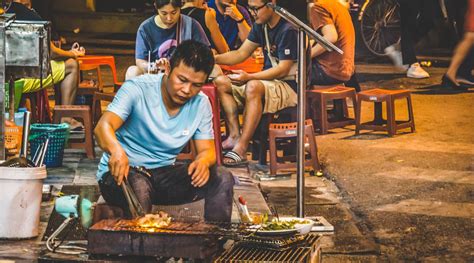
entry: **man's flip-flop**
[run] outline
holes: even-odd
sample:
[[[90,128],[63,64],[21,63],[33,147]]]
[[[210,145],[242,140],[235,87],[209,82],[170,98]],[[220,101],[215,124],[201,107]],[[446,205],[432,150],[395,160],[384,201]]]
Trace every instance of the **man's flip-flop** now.
[[[246,166],[248,163],[249,162],[245,159],[244,159],[238,154],[234,151],[230,151],[224,154],[224,158],[226,158],[231,160],[233,161],[228,162],[224,162],[223,165],[229,167],[233,167]]]

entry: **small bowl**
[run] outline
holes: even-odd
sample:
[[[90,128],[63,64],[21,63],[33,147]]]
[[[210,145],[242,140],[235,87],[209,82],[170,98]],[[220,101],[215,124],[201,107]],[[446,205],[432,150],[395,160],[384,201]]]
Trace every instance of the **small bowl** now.
[[[306,224],[295,224],[295,228],[296,228],[299,234],[306,234],[310,232],[314,224],[314,222],[313,220],[305,219],[310,222]]]

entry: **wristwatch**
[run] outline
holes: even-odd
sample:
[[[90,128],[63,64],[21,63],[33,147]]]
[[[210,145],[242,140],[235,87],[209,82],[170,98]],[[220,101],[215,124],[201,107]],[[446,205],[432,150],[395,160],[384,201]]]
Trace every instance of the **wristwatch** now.
[[[243,18],[235,22],[239,23],[242,23],[245,19],[246,18],[242,17]]]

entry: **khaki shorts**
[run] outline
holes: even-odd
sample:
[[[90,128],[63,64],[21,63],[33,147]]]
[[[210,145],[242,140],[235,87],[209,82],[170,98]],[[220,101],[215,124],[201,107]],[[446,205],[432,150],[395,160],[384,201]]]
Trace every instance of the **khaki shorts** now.
[[[285,108],[297,106],[297,95],[290,85],[283,81],[279,80],[267,81],[269,80],[260,80],[265,87],[265,101],[263,109],[263,113],[274,113]],[[239,108],[242,109],[244,108],[245,100],[245,89],[246,85],[239,86],[235,85],[232,85],[232,90],[233,96],[236,101]]]
[[[49,87],[53,85],[58,83],[64,79],[65,75],[65,62],[63,61],[59,61],[51,60],[50,62],[51,66],[52,74],[49,74],[47,78],[43,80],[43,88]],[[41,87],[40,83],[40,79],[24,78],[26,79],[22,79],[24,82],[22,93],[29,93],[38,91]]]

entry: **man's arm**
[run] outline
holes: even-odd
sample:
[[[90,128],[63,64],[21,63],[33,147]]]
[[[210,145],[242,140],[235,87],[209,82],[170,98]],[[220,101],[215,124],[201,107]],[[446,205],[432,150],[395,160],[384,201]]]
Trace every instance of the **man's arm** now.
[[[237,23],[239,33],[238,31],[238,34],[239,38],[242,42],[245,41],[249,33],[251,28],[245,19],[240,23]]]
[[[234,65],[242,62],[252,55],[251,54],[260,46],[258,44],[246,39],[240,48],[223,54],[217,55],[215,56],[215,60],[216,64],[229,65]]]
[[[123,124],[123,120],[119,116],[112,112],[106,111],[102,116],[99,121],[94,131],[99,147],[110,155],[109,162],[109,168],[110,172],[114,177],[119,185],[120,185],[124,177],[128,176],[129,168],[129,162],[126,153],[116,138],[115,131],[119,129]]]
[[[201,187],[205,185],[209,179],[210,172],[209,169],[211,166],[215,165],[216,161],[216,154],[214,145],[214,140],[212,139],[210,140],[194,140],[195,145],[196,147],[197,155],[194,161],[189,165],[188,169],[188,173],[192,179],[192,185],[196,187]]]
[[[324,25],[321,29],[321,32],[324,38],[330,42],[334,44],[338,39],[338,34],[334,25],[335,24],[326,24],[328,25]],[[321,46],[322,45],[317,44],[311,48],[311,57],[313,58],[318,56],[327,51],[326,50],[326,49]]]

